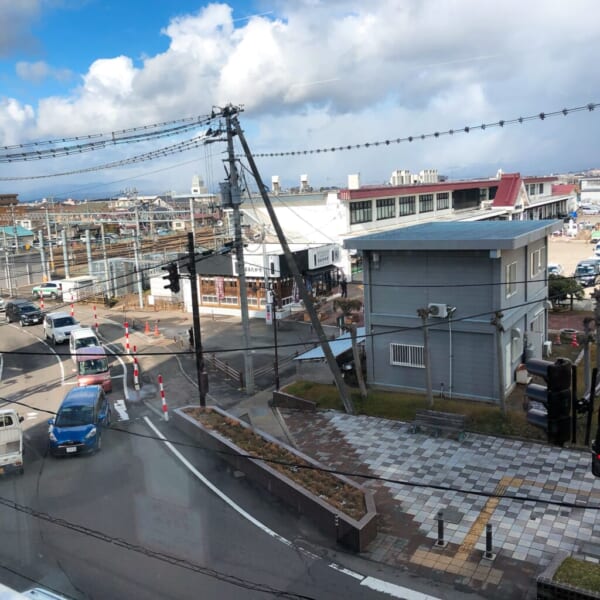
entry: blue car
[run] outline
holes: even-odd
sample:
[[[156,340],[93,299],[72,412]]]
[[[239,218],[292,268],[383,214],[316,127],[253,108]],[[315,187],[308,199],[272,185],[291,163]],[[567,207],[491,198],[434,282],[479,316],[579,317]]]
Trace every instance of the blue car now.
[[[57,413],[55,418],[49,420],[49,450],[55,456],[63,456],[97,451],[101,449],[102,429],[110,426],[111,415],[110,406],[101,385],[91,385],[84,387],[71,389],[66,395]]]

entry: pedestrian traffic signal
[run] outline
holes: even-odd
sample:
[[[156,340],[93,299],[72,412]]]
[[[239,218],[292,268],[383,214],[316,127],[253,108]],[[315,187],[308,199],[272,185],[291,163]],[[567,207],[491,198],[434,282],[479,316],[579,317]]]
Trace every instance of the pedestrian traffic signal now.
[[[161,278],[164,280],[168,280],[169,284],[164,286],[165,289],[170,289],[174,293],[180,292],[180,283],[179,285],[180,277],[178,267],[176,263],[172,263],[164,267],[161,268],[169,273]]]
[[[526,364],[528,373],[545,379],[546,385],[535,383],[527,384],[525,395],[533,402],[528,405],[527,419],[529,423],[546,431],[549,443],[561,446],[570,439],[572,366],[570,360],[563,358],[558,358],[554,363],[538,359],[529,359]]]

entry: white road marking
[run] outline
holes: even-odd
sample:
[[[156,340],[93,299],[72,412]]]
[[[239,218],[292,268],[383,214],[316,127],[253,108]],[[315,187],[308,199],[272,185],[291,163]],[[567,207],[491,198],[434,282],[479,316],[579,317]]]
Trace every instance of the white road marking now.
[[[10,326],[16,329],[20,329],[22,332],[27,334],[35,338],[46,346],[55,356],[59,365],[60,370],[61,374],[61,385],[65,385],[65,373],[62,358],[46,341],[45,339],[38,336],[22,328],[18,328],[11,324]]]
[[[113,402],[114,409],[118,413],[120,421],[128,421],[129,417],[125,402],[126,401],[122,399]]]
[[[392,584],[376,578],[366,576],[360,584],[376,591],[384,593],[396,598],[401,598],[404,600],[440,600],[439,598],[431,595],[422,593],[405,587]]]
[[[149,417],[143,417],[147,424],[158,437],[163,441],[165,445],[186,468],[210,490],[240,515],[268,535],[288,546],[292,547],[293,543],[277,533],[251,515],[225,494],[213,484],[192,465],[162,434],[148,418]]]
[[[215,486],[190,463],[165,437],[150,420],[146,415],[144,419],[149,428],[163,441],[165,445],[184,466],[211,491],[220,498],[241,516],[270,536],[287,546],[294,547],[293,543],[268,527],[251,515]],[[441,600],[433,596],[426,595],[404,587],[389,583],[379,579],[362,575],[330,562],[329,567],[341,573],[362,581],[359,585],[364,585],[369,588],[403,600]],[[301,552],[312,558],[320,560],[320,557],[311,552],[299,547]]]
[[[119,362],[121,364],[123,371],[123,376],[115,376],[114,378],[123,378],[123,386],[124,390],[125,400],[129,401],[129,391],[127,385],[127,368],[124,362],[121,357],[112,350],[109,344],[106,344],[105,347]]]

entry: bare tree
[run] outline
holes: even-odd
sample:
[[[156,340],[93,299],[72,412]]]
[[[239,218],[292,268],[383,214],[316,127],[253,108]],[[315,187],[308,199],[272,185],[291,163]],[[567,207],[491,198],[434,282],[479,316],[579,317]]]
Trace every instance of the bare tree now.
[[[357,380],[362,399],[367,399],[367,390],[363,375],[361,358],[357,343],[357,333],[355,324],[351,322],[352,315],[360,312],[363,305],[362,301],[358,299],[336,298],[333,302],[334,310],[341,311],[344,317],[344,329],[350,332],[353,355]]]

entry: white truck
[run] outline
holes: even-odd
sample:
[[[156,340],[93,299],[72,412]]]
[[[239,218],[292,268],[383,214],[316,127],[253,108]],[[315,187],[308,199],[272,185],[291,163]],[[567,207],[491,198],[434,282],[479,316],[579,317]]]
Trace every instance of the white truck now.
[[[16,410],[9,408],[0,409],[0,475],[15,470],[22,474],[24,473],[23,458],[23,434],[21,426],[23,418],[17,414]]]

